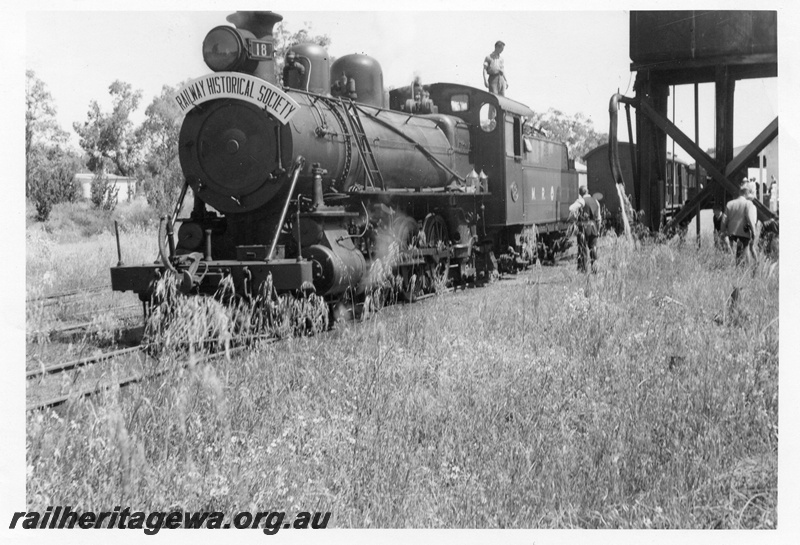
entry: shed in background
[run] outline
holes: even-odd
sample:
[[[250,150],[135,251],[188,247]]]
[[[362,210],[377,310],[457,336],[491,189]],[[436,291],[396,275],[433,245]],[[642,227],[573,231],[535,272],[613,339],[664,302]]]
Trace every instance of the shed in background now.
[[[136,179],[131,177],[127,177],[109,174],[106,175],[109,182],[118,189],[117,198],[118,201],[127,201],[132,199],[136,192]],[[91,184],[95,177],[95,173],[80,173],[75,175],[75,181],[80,185],[81,191],[81,197],[86,200],[91,200]]]

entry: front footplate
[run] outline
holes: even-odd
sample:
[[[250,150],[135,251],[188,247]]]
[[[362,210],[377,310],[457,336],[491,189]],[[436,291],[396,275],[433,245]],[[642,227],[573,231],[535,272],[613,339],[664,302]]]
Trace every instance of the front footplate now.
[[[199,262],[191,277],[191,283],[183,282],[182,291],[192,294],[214,295],[225,277],[231,276],[237,295],[253,296],[259,293],[271,273],[273,287],[279,293],[283,293],[301,290],[313,285],[312,266],[310,261],[298,261],[294,259],[283,259],[267,261],[225,261]],[[168,270],[161,264],[143,265],[119,266],[110,268],[112,291],[134,291],[142,301],[149,301],[157,283]],[[187,276],[188,267],[177,267],[178,275]]]

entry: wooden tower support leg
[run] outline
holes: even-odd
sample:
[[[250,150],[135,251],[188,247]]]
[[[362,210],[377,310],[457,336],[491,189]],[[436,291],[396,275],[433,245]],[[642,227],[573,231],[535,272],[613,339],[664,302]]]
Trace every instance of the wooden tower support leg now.
[[[636,120],[637,131],[638,181],[639,187],[637,193],[639,197],[638,208],[644,211],[645,215],[643,222],[650,230],[658,230],[661,222],[661,213],[664,208],[664,202],[666,171],[666,134],[645,116],[637,115]],[[648,79],[645,73],[637,73],[636,99],[642,103],[648,103],[654,110],[666,118],[669,92],[667,85],[658,83]]]
[[[728,65],[719,65],[715,71],[715,97],[716,119],[716,147],[715,162],[719,170],[723,172],[733,158],[734,147],[733,143],[734,127],[734,97],[735,79],[730,75]],[[738,196],[729,194],[721,185],[717,184],[714,195],[715,200],[723,205],[729,200]]]
[[[699,84],[695,82],[693,88],[694,86],[694,128],[695,144],[699,146]],[[698,195],[701,190],[701,186],[700,173],[701,169],[699,164],[696,160],[695,165],[695,190],[694,195]],[[699,211],[696,217],[696,242],[699,247],[701,240],[701,229],[700,216]],[[694,197],[691,195],[690,199]]]

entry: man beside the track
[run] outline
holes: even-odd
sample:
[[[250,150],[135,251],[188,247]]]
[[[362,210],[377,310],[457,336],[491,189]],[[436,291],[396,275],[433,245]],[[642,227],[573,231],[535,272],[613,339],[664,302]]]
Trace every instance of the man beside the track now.
[[[755,243],[757,239],[756,225],[757,219],[757,211],[755,205],[752,201],[755,197],[755,186],[745,178],[740,185],[740,193],[739,197],[728,202],[726,206],[725,215],[722,224],[722,232],[726,239],[726,246],[735,245],[737,266],[746,260],[755,259]]]
[[[586,186],[580,186],[579,191],[579,196],[573,204],[569,206],[570,217],[574,219],[577,230],[578,256],[577,262],[578,272],[587,273],[587,261],[590,261],[591,272],[596,274],[597,244],[599,233],[598,221],[600,209],[598,201],[589,194]]]

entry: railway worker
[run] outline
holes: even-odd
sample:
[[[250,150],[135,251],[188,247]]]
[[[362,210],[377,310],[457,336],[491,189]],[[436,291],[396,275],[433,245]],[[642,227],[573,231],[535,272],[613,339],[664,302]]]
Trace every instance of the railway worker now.
[[[769,190],[769,209],[774,213],[778,213],[778,185],[774,175],[771,175],[771,184]]]
[[[503,52],[505,45],[503,41],[497,41],[493,52],[486,57],[483,64],[483,69],[484,83],[491,93],[502,96],[504,96],[508,84],[504,74],[504,62],[500,55]]]
[[[774,219],[771,219],[764,222],[759,234],[759,247],[765,257],[774,261],[778,260],[779,249],[778,245],[779,233],[779,226],[778,221]]]
[[[299,89],[304,88],[304,84],[305,68],[302,63],[297,60],[296,52],[292,51],[289,51],[286,56],[285,63],[283,70],[283,83],[284,87],[289,87]]]
[[[724,240],[724,233],[722,230],[722,224],[726,214],[723,211],[723,206],[719,203],[715,201],[713,205],[713,217],[712,219],[714,231],[714,236],[715,248],[720,249],[725,249],[726,247]]]
[[[596,274],[597,244],[599,233],[598,221],[600,217],[600,207],[598,201],[589,194],[587,186],[580,186],[579,195],[575,202],[569,207],[570,217],[574,219],[577,230],[578,255],[577,264],[578,272],[587,273],[587,259],[590,260],[591,272]]]
[[[735,244],[737,266],[746,260],[755,259],[755,244],[757,237],[756,225],[757,219],[757,211],[755,205],[752,201],[755,197],[755,187],[745,178],[740,185],[740,196],[727,203],[725,214],[721,228],[726,241],[725,245],[729,248]]]

